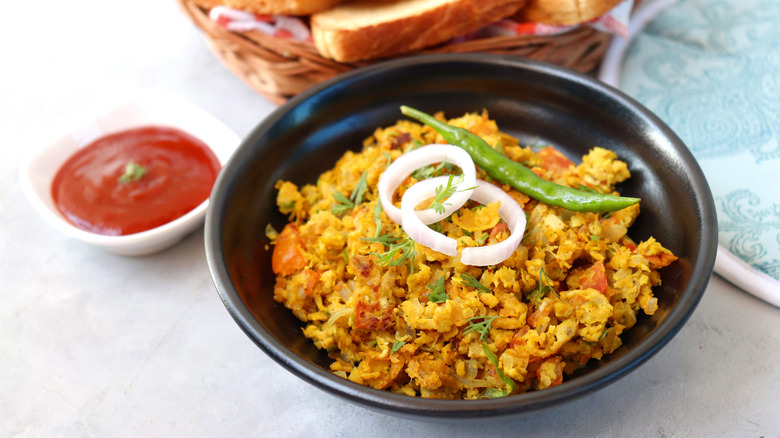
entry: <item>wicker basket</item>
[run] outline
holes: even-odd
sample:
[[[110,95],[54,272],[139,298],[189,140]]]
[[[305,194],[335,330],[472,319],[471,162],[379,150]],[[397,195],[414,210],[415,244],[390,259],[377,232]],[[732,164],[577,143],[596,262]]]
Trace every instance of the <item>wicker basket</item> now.
[[[276,38],[259,31],[236,33],[230,32],[209,18],[208,13],[190,0],[177,0],[182,9],[205,34],[207,45],[227,68],[257,92],[278,105],[310,87],[340,74],[370,63],[342,63],[321,57],[312,42]],[[588,72],[595,68],[602,58],[611,39],[611,35],[583,26],[565,34],[550,36],[520,36],[485,38],[454,44],[446,44],[413,53],[455,53],[476,52],[512,55],[549,62],[582,72]]]

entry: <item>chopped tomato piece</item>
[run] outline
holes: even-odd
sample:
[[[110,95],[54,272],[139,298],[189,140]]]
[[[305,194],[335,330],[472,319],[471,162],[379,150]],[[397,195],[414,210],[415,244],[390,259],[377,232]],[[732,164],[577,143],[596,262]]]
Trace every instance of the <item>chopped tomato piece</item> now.
[[[521,347],[525,346],[527,342],[524,336],[530,331],[530,327],[527,324],[523,326],[515,333],[510,342],[510,347],[514,348],[515,347]]]
[[[509,227],[507,226],[509,225],[504,222],[498,222],[497,224],[490,229],[489,236],[490,238],[495,239],[498,234],[502,232],[509,232]]]
[[[575,164],[563,154],[552,146],[549,146],[539,151],[537,155],[543,160],[542,167],[547,170],[559,173],[574,165]]]
[[[540,326],[550,314],[553,310],[553,306],[549,300],[544,300],[541,304],[537,310],[530,314],[527,318],[527,323],[536,328]]]
[[[580,284],[583,289],[590,288],[594,289],[605,295],[608,284],[605,267],[603,261],[598,261],[587,269],[581,280]]]
[[[272,256],[272,269],[275,274],[287,276],[305,267],[306,263],[303,246],[298,227],[293,223],[289,223],[282,231],[277,238]]]
[[[310,295],[316,283],[320,279],[320,274],[317,272],[312,270],[307,267],[303,271],[303,275],[305,279],[304,284],[304,290],[306,296]]]
[[[635,242],[625,235],[621,240],[621,244],[626,247],[632,252],[636,250],[637,246]]]

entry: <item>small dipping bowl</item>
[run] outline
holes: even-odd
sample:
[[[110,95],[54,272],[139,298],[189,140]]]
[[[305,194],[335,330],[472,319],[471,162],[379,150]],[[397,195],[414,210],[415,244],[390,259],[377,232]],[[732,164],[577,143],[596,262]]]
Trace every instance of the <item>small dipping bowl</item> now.
[[[59,169],[75,152],[103,136],[133,128],[153,125],[177,128],[196,137],[208,145],[223,167],[240,142],[240,137],[222,122],[204,110],[187,101],[167,92],[152,89],[136,91],[115,99],[113,104],[98,105],[101,109],[89,112],[72,124],[72,129],[59,137],[34,154],[22,165],[20,179],[24,193],[40,215],[56,228],[68,235],[116,254],[127,256],[140,256],[155,253],[176,244],[186,236],[202,226],[209,203],[208,198],[192,210],[174,220],[149,230],[132,234],[112,236],[93,233],[76,227],[64,217],[53,201],[51,190],[52,182]]]

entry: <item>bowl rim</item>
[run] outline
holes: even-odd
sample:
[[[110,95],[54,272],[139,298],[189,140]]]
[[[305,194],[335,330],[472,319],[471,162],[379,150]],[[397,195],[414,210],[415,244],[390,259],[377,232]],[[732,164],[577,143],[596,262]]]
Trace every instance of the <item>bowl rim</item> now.
[[[64,128],[56,129],[49,139],[27,157],[20,168],[19,177],[22,191],[34,208],[47,222],[66,235],[111,251],[129,255],[145,255],[165,248],[169,239],[193,231],[204,219],[209,203],[209,198],[185,214],[171,221],[151,229],[131,234],[114,236],[97,234],[78,228],[64,218],[51,201],[51,192],[42,186],[50,187],[57,170],[68,158],[100,136],[138,127],[157,124],[174,127],[189,132],[184,122],[158,122],[156,118],[146,114],[131,122],[120,120],[113,122],[116,126],[105,130],[95,127],[98,119],[127,108],[132,108],[147,111],[161,105],[169,109],[178,109],[190,120],[199,120],[223,140],[216,144],[203,141],[214,154],[223,168],[240,144],[241,138],[223,122],[197,105],[165,90],[152,88],[136,90],[121,92],[100,98],[89,104],[87,109],[67,122]],[[74,138],[65,155],[60,146],[69,137]],[[42,168],[54,168],[53,173]],[[192,127],[194,122],[188,122]]]
[[[205,236],[207,262],[215,286],[225,307],[244,333],[264,352],[291,373],[325,391],[367,408],[404,417],[436,421],[521,416],[586,395],[620,379],[652,357],[676,335],[696,308],[712,275],[716,255],[717,229],[714,202],[705,177],[692,154],[677,135],[659,118],[635,100],[622,92],[589,76],[548,63],[514,56],[475,53],[471,54],[444,54],[413,56],[382,62],[359,68],[313,87],[296,96],[278,108],[261,122],[244,140],[226,166],[215,184],[211,204],[206,215]],[[440,400],[406,396],[363,386],[337,376],[290,352],[255,319],[231,282],[225,259],[220,250],[223,244],[220,232],[222,221],[218,213],[226,204],[231,186],[231,172],[242,160],[259,137],[298,105],[321,94],[337,84],[343,84],[357,78],[364,80],[391,70],[439,63],[463,63],[506,66],[545,74],[595,90],[650,122],[658,133],[668,138],[693,173],[691,177],[702,218],[702,241],[696,253],[696,264],[692,268],[690,282],[680,294],[680,300],[665,318],[664,323],[657,327],[635,348],[588,372],[559,386],[503,398],[480,400]]]

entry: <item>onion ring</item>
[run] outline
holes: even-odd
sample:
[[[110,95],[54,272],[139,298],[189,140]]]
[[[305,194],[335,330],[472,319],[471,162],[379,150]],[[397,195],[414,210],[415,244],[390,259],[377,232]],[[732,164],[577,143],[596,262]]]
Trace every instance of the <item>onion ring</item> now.
[[[403,195],[401,205],[402,219],[401,224],[406,234],[416,242],[422,245],[449,256],[457,256],[457,241],[454,239],[437,232],[427,226],[419,216],[420,211],[414,210],[418,204],[434,195],[437,188],[443,184],[446,185],[449,179],[448,175],[433,178],[424,180],[411,186]]]
[[[464,187],[476,187],[476,167],[470,155],[464,150],[455,146],[444,144],[431,144],[405,153],[393,162],[381,175],[378,185],[378,190],[383,208],[392,221],[403,225],[403,216],[401,210],[392,203],[393,194],[398,186],[415,170],[428,165],[441,162],[449,162],[461,168],[463,172],[463,181]],[[450,197],[443,213],[436,213],[432,208],[415,212],[424,224],[435,223],[447,217],[462,206],[470,197],[472,190],[457,192]],[[433,196],[433,192],[428,196]]]
[[[498,264],[509,258],[519,245],[523,237],[527,219],[524,212],[519,204],[501,188],[482,180],[476,180],[477,185],[471,194],[470,198],[484,205],[496,201],[500,201],[499,214],[508,224],[511,234],[507,239],[496,244],[483,247],[469,247],[463,249],[460,260],[464,265],[481,266],[486,266]],[[419,182],[410,187],[402,198],[402,226],[407,235],[418,243],[433,250],[452,257],[457,256],[457,241],[433,230],[426,226],[418,216],[415,208],[418,204],[434,195],[437,187],[447,183],[449,177],[442,176]]]
[[[482,180],[477,180],[477,187],[471,195],[471,199],[485,205],[491,202],[500,201],[499,215],[507,224],[511,232],[510,236],[505,240],[496,244],[483,247],[471,247],[463,249],[461,256],[461,261],[464,265],[483,266],[495,265],[509,258],[519,245],[523,237],[527,221],[525,214],[520,205],[501,188]]]

